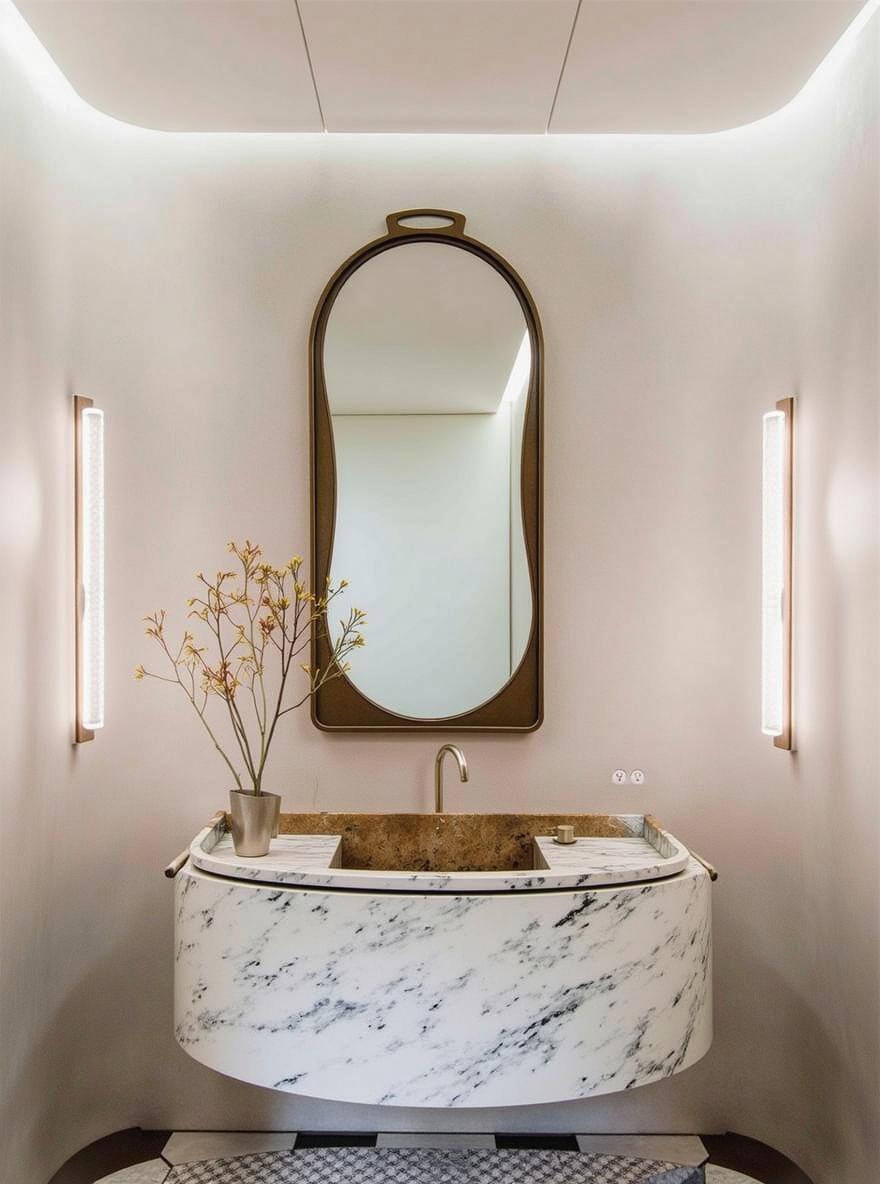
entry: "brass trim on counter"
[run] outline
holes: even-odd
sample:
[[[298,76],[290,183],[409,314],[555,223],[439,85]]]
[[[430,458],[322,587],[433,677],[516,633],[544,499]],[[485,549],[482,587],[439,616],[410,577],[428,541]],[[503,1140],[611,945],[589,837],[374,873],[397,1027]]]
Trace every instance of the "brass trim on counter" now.
[[[715,867],[696,853],[693,849],[689,849],[691,855],[696,861],[702,865],[704,869],[708,872],[711,882],[717,881],[719,873]]]
[[[189,859],[189,848],[184,850],[169,863],[164,870],[165,877],[173,879]]]
[[[174,858],[164,869],[164,875],[166,878],[173,879],[188,861],[190,852],[188,846]],[[226,813],[222,810],[215,813],[206,825],[209,828],[216,826],[222,821],[225,827],[227,826]]]

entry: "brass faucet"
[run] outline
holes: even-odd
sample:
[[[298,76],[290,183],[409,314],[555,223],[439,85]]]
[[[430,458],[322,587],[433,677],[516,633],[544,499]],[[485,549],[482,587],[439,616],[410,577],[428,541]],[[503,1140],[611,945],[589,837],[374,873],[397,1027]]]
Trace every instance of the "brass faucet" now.
[[[435,758],[435,814],[443,813],[443,779],[442,768],[445,755],[449,753],[454,756],[458,765],[461,783],[467,782],[469,778],[467,762],[463,753],[459,747],[448,742],[440,748]]]

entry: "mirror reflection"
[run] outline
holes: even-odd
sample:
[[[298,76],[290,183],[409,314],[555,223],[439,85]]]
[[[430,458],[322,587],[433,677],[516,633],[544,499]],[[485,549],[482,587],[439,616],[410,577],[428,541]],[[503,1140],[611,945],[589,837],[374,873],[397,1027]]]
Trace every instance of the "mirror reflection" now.
[[[330,312],[324,343],[324,369],[335,451],[336,505],[331,571],[350,582],[353,601],[369,612],[369,641],[350,676],[361,693],[386,710],[412,718],[433,719],[462,714],[489,700],[505,686],[523,657],[532,627],[532,594],[522,522],[521,493],[522,436],[531,367],[528,331],[518,299],[506,280],[481,258],[449,242],[403,242],[367,260],[343,285]]]

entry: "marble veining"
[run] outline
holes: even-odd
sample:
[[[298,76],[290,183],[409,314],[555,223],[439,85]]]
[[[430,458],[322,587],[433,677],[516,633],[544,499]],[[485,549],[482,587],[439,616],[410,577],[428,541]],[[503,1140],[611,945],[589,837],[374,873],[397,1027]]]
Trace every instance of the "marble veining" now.
[[[228,1075],[287,1092],[371,1104],[456,1107],[513,1105],[557,1101],[623,1090],[670,1076],[702,1058],[712,1041],[710,877],[695,859],[664,880],[539,892],[351,891],[221,878],[194,866],[195,859],[176,877],[176,1039],[192,1057]]]
[[[561,845],[550,837],[538,836],[534,842],[541,860],[550,872],[561,877],[568,872],[577,877],[578,885],[593,884],[627,883],[667,876],[683,870],[688,860],[688,852],[680,845],[676,845],[672,853],[665,857],[647,837],[640,836],[627,839],[583,838],[570,845]]]
[[[620,816],[627,828],[626,837],[600,836],[580,837],[571,845],[561,845],[548,836],[533,837],[531,867],[485,871],[374,870],[370,868],[343,867],[343,836],[339,834],[281,834],[273,840],[269,855],[251,859],[235,855],[230,836],[217,826],[205,828],[191,844],[191,861],[202,870],[227,877],[273,883],[333,888],[439,892],[520,891],[560,889],[636,882],[674,875],[684,870],[689,858],[686,848],[672,836],[641,816]]]

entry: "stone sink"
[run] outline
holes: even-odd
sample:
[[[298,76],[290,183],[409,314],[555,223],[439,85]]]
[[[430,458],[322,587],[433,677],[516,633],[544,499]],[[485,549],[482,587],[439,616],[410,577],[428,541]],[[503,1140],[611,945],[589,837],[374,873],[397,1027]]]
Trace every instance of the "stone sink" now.
[[[362,815],[285,813],[268,855],[254,860],[235,856],[224,815],[193,838],[188,861],[176,877],[175,1006],[177,1040],[190,1056],[222,1073],[285,1092],[360,1103],[436,1107],[481,1107],[555,1102],[623,1090],[670,1076],[699,1061],[711,1044],[711,886],[708,868],[650,816],[581,814]],[[552,837],[560,824],[573,825],[577,842],[563,846]]]

